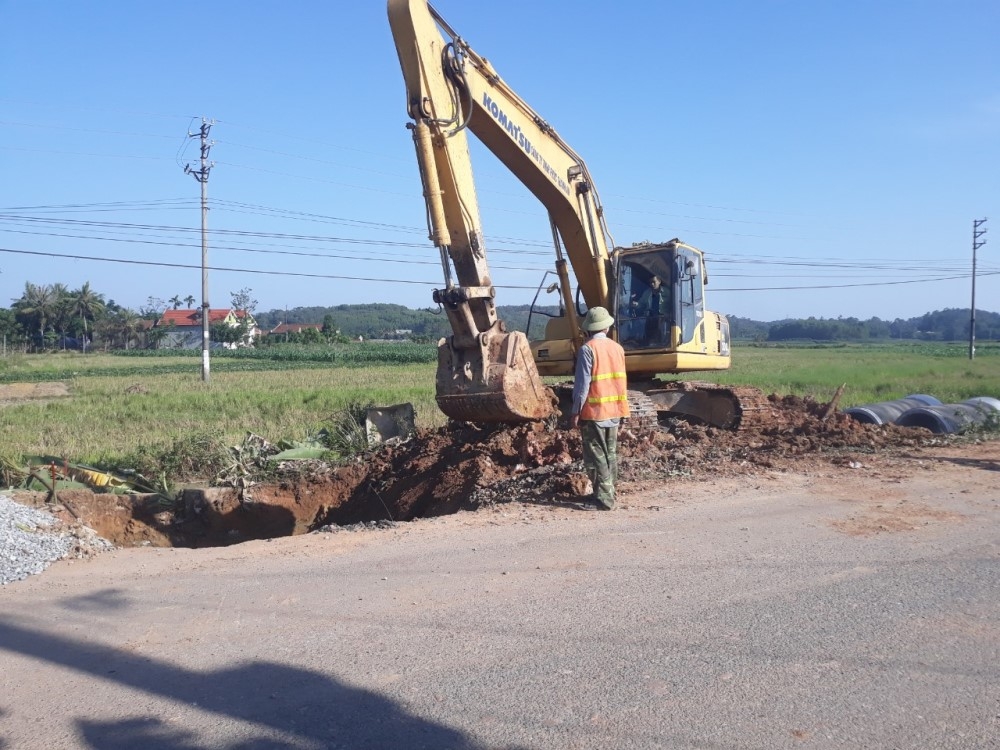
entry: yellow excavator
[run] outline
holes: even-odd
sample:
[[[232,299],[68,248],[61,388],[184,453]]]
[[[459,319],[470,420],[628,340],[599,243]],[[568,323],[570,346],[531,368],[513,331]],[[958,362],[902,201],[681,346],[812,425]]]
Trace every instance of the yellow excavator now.
[[[406,86],[407,107],[426,206],[430,239],[439,250],[445,287],[434,291],[433,298],[446,312],[453,334],[440,342],[435,398],[444,414],[459,421],[512,423],[544,419],[556,412],[558,400],[541,377],[573,375],[575,356],[585,337],[579,324],[586,309],[602,305],[615,316],[617,326],[611,332],[624,347],[633,413],[651,419],[666,411],[730,429],[741,426],[761,407],[759,391],[656,379],[656,375],[727,369],[730,365],[730,332],[727,318],[705,309],[704,288],[707,281],[703,252],[679,240],[614,247],[600,200],[585,163],[560,137],[552,127],[504,82],[487,59],[476,53],[425,0],[388,0],[388,16]],[[549,289],[560,292],[560,315],[548,319],[543,340],[529,342],[524,332],[508,331],[498,316],[466,134],[470,131],[519,179],[547,210],[552,230],[557,281]],[[574,296],[569,265],[579,286]]]

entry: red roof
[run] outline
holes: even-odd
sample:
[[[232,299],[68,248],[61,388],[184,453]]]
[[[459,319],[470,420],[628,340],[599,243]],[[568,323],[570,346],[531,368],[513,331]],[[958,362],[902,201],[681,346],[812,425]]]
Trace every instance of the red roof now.
[[[163,314],[157,324],[161,326],[173,325],[178,327],[191,326],[201,326],[201,309],[167,309]],[[232,311],[238,319],[246,316],[246,311],[228,309],[209,309],[209,325],[223,322]]]

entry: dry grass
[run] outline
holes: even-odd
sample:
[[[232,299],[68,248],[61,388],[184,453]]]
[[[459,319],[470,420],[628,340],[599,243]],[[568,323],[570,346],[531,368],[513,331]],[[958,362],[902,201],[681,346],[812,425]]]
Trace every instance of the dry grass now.
[[[141,449],[167,448],[178,439],[193,433],[210,433],[231,444],[238,444],[247,432],[254,432],[272,441],[305,439],[353,402],[371,402],[385,406],[408,401],[414,403],[420,427],[444,424],[433,400],[434,367],[427,364],[391,367],[301,369],[244,373],[213,373],[209,383],[202,383],[199,373],[126,376],[95,375],[93,369],[77,375],[70,384],[70,397],[39,403],[29,401],[5,407],[0,425],[0,441],[10,453],[57,456],[80,462],[115,465]]]

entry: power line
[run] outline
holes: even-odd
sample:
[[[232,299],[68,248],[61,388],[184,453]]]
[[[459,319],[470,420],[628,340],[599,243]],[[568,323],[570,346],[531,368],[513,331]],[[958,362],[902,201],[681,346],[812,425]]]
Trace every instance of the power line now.
[[[841,268],[855,270],[927,271],[925,261],[918,259],[869,259],[865,261],[827,258],[810,259],[794,256],[717,256],[711,258],[711,265],[764,265],[809,268]],[[278,232],[267,232],[233,229],[212,229],[210,235],[220,237],[240,237],[266,239],[282,239],[312,242],[332,242],[348,244],[406,248],[427,248],[426,242],[410,242],[365,238]],[[197,228],[187,226],[42,217],[5,215],[0,211],[0,222],[57,225],[95,228],[174,232],[185,234],[196,232]],[[337,221],[360,223],[366,228],[417,233],[427,231],[416,227],[325,217]],[[491,248],[495,252],[550,257],[549,251],[520,251],[498,245]],[[965,263],[951,263],[945,268],[964,269]],[[514,238],[502,238],[512,242],[531,242]],[[938,262],[936,270],[943,269]]]
[[[79,209],[86,209],[91,211],[104,212],[140,210],[157,210],[179,208],[188,208],[198,203],[194,199],[188,198],[179,198],[175,199],[158,199],[146,201],[126,201],[68,204],[45,204],[29,206],[0,207],[0,212],[27,211],[41,211],[68,212],[75,213]]]
[[[412,162],[409,158],[390,156],[383,151],[372,151],[348,147],[342,144],[302,137],[298,135],[260,128],[226,120],[225,124],[230,128],[240,128],[280,139],[284,142],[295,141],[362,155],[378,157],[402,164]],[[746,213],[789,215],[796,215],[791,212],[703,203],[684,202],[611,193],[606,196],[637,203],[645,203]],[[408,175],[382,172],[365,167],[326,160],[314,156],[297,154],[226,140],[216,142],[264,153],[369,172],[373,174],[408,179]],[[130,132],[93,128],[83,128],[51,124],[4,120],[0,120],[0,125],[62,130],[119,136],[123,135],[170,140],[173,136],[155,133]],[[734,219],[688,216],[680,215],[680,218],[714,221],[759,224],[779,226],[791,226],[785,224]],[[194,120],[198,118],[183,115],[173,115],[139,112],[123,112],[139,116]],[[500,173],[509,178],[509,174],[490,169],[491,165],[481,167],[476,171],[485,175]],[[509,197],[533,199],[530,195],[484,190]],[[104,114],[111,110],[76,107],[85,111],[99,111]],[[615,212],[644,213],[636,210],[618,208]],[[0,98],[2,102],[41,104],[37,102],[21,102]],[[254,168],[244,165],[230,165],[248,169]],[[675,214],[657,214],[671,217]]]
[[[964,274],[954,276],[947,276],[928,279],[919,279],[896,281],[868,282],[849,284],[825,285],[795,286],[769,287],[739,288],[712,288],[712,293],[725,292],[747,292],[770,291],[810,290],[823,289],[833,289],[859,287],[890,286],[908,284],[944,281],[967,278]],[[982,275],[1000,275],[1000,271],[990,274]]]
[[[207,270],[221,272],[243,273],[272,276],[282,276],[359,281],[430,286],[440,285],[441,281],[425,281],[410,279],[392,279],[384,277],[368,277],[269,270],[212,266]],[[0,253],[4,253],[71,260],[78,260],[181,269],[200,269],[200,265],[129,259],[122,259],[93,256],[0,248]],[[535,290],[537,286],[503,285],[493,285],[498,288]]]
[[[364,277],[330,274],[324,274],[212,266],[207,270],[214,271],[264,275],[379,282],[383,283],[423,285],[432,287],[440,285],[441,281],[422,281],[410,279],[394,279],[383,277]],[[146,261],[82,255],[0,248],[0,252],[12,254],[114,263],[147,266],[186,269],[201,268],[197,265],[154,261]],[[748,292],[786,290],[801,290],[842,288],[866,286],[887,286],[903,284],[963,279],[963,276],[948,276],[929,279],[889,282],[874,282],[854,284],[805,286],[736,288],[713,288],[711,292]],[[497,289],[510,289],[535,290],[537,286],[494,284]],[[1000,275],[1000,271],[981,274],[983,275]]]
[[[389,247],[426,249],[429,245],[425,242],[407,242],[366,238],[345,237],[325,235],[309,235],[274,232],[256,232],[245,230],[215,229],[209,231],[211,236],[228,237],[242,237],[266,239],[284,239],[313,242],[333,242],[360,245],[377,245]],[[142,231],[173,232],[188,234],[199,231],[193,227],[84,220],[78,219],[55,219],[46,217],[6,216],[0,213],[0,221],[17,227],[19,221],[28,225],[39,224],[70,227],[97,228],[109,230],[118,229],[125,229]],[[537,251],[530,251],[507,249],[499,246],[491,249],[498,252],[548,257],[552,253]]]
[[[344,249],[337,253],[295,250],[295,245],[275,243],[253,243],[273,247],[285,247],[293,250],[277,250],[216,243],[216,248],[221,250],[331,259],[364,260],[424,265],[437,263],[409,257],[386,257],[384,250],[381,255],[350,253]],[[929,273],[926,266],[895,265],[881,261],[870,263],[810,262],[748,259],[739,261],[727,261],[732,265],[767,265],[818,270],[889,271],[896,273]],[[16,230],[0,227],[0,232],[110,242],[122,242],[173,247],[197,247],[180,239],[165,237],[161,240],[137,239],[151,235],[135,234],[124,237]],[[120,224],[111,222],[80,222],[85,229],[94,226],[113,233],[113,227],[171,232],[190,235],[198,229],[163,225]],[[380,246],[403,249],[427,247],[424,243],[406,243],[366,239],[308,236],[311,240],[337,242],[365,247]],[[213,230],[210,234],[229,238],[231,242],[244,242],[239,238],[302,238],[302,235],[287,235],[279,233],[254,233],[241,230]],[[491,252],[506,255],[525,255],[549,257],[550,253],[534,252],[498,247],[494,247]],[[493,268],[517,271],[547,271],[547,266],[516,266],[494,263]],[[761,274],[715,273],[712,278],[762,278]],[[943,271],[964,272],[964,267],[961,263],[935,269],[939,273]],[[40,220],[41,223],[74,225],[76,220],[60,221]],[[762,277],[776,278],[773,273]],[[796,278],[807,278],[803,273]],[[18,226],[8,220],[8,225]]]
[[[409,258],[389,257],[382,257],[370,255],[355,255],[285,250],[272,250],[257,248],[215,244],[216,250],[262,254],[320,258],[325,259],[400,263],[410,265],[430,265],[439,266],[439,262]],[[163,246],[175,248],[196,248],[200,245],[179,241],[163,241],[113,237],[99,237],[51,232],[28,232],[0,229],[0,232],[23,234],[34,236],[48,236],[69,239],[80,239],[122,243]],[[491,264],[495,269],[531,272],[541,272],[549,269],[542,267],[512,266],[501,264]]]
[[[385,257],[385,250],[381,255],[350,253],[345,250],[335,253],[312,252],[300,250],[275,250],[216,243],[216,249],[240,252],[334,259],[361,260],[425,265],[434,263],[410,257]],[[820,262],[807,262],[749,259],[731,263],[735,265],[767,265],[814,269],[818,271],[843,269],[873,271],[878,270],[899,273],[927,273],[926,266],[895,266],[882,262],[876,264]],[[0,232],[63,238],[174,247],[197,247],[178,238],[165,237],[161,240],[137,239],[150,236],[142,233],[122,237],[19,230],[0,227]],[[426,248],[425,243],[404,243],[370,239],[313,237],[319,241],[339,242],[367,247],[383,245],[393,248]],[[85,228],[96,224],[99,228],[113,232],[109,227],[122,226],[132,229],[147,228],[153,231],[174,231],[188,235],[199,230],[193,228],[150,225],[121,225],[105,222],[82,222]],[[257,238],[289,236],[293,238],[301,236],[273,233],[249,233],[234,229],[235,235],[226,235],[227,230],[216,230],[209,233],[229,236],[230,241],[242,242],[239,237]],[[510,255],[516,254],[548,257],[549,253],[524,251],[494,246],[492,253]],[[496,269],[519,271],[544,271],[547,267],[520,265],[516,266],[494,263]],[[761,278],[760,274],[715,273],[712,278]],[[937,267],[937,271],[964,271],[964,266],[958,264],[946,267]],[[295,247],[297,246],[277,243],[255,243],[271,247]],[[766,274],[766,278],[774,278],[776,274]],[[55,224],[67,222],[44,222]],[[807,278],[801,274],[797,278]]]

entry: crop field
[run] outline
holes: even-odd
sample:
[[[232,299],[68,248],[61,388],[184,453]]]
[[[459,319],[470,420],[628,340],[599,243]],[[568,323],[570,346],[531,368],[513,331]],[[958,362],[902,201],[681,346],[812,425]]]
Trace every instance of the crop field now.
[[[721,373],[713,373],[709,379],[720,383],[753,385],[769,393],[809,396],[827,402],[840,385],[847,384],[840,405],[844,407],[893,399],[916,393],[931,394],[945,403],[957,403],[976,396],[1000,397],[1000,342],[987,342],[977,345],[976,358],[969,361],[967,344],[913,344],[774,346],[738,346],[734,348],[731,370]]]
[[[202,382],[200,353],[150,356],[146,353],[17,355],[0,358],[0,392],[10,384],[64,382],[69,397],[4,401],[0,406],[0,455],[16,460],[26,455],[46,455],[109,468],[127,468],[139,454],[169,450],[172,445],[201,436],[236,445],[250,432],[272,441],[305,439],[343,415],[352,405],[414,403],[419,427],[434,427],[446,422],[434,403],[435,350],[434,345],[360,344],[337,347],[291,347],[212,354],[210,382]],[[1000,397],[1000,344],[980,345],[975,360],[968,360],[966,347],[958,345],[928,345],[736,347],[730,372],[693,374],[688,378],[755,386],[768,393],[795,394],[827,402],[840,384],[846,384],[841,407],[899,398],[912,393],[928,393],[947,403],[976,396]]]

